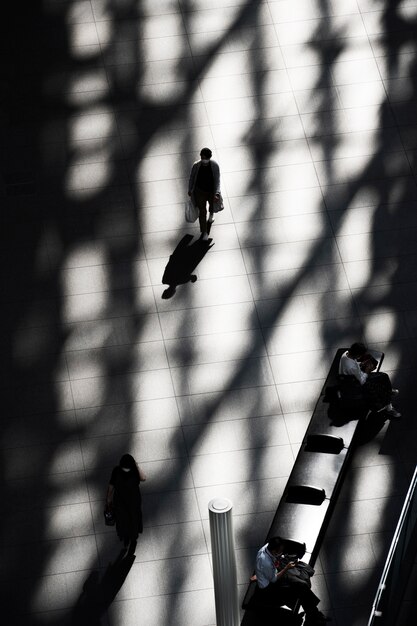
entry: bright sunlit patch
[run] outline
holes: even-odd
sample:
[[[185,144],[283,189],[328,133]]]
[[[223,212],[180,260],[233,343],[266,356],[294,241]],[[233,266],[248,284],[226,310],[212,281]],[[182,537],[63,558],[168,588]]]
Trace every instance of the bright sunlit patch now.
[[[144,71],[140,81],[144,84],[159,84],[171,81],[180,80],[184,78],[183,72],[179,70],[182,67],[177,58],[160,61],[147,63],[144,66]]]
[[[66,103],[71,106],[75,107],[89,107],[96,104],[100,102],[105,98],[107,93],[107,89],[103,90],[99,89],[94,91],[85,91],[73,92],[66,94],[65,99]]]
[[[115,126],[113,114],[104,106],[90,107],[84,114],[69,119],[69,139],[73,141],[111,136],[115,134]]]
[[[61,276],[62,291],[63,295],[71,295],[88,294],[101,291],[108,289],[108,280],[107,267],[103,265],[93,266],[71,268],[67,270],[63,270]]]
[[[110,320],[99,320],[96,322],[91,322],[76,324],[68,338],[65,345],[65,349],[69,351],[74,350],[78,350],[88,348],[98,348],[104,346],[109,341],[113,331],[113,327]]]
[[[187,22],[187,31],[191,33],[200,33],[217,32],[221,30],[226,32],[242,10],[241,6],[229,6],[226,2],[221,8],[213,9],[208,6],[211,3],[205,3],[205,7],[200,10],[191,11],[186,13]]]
[[[170,101],[177,102],[182,92],[186,93],[187,85],[186,81],[179,81],[177,82],[162,82],[158,84],[147,84],[143,85],[139,84],[136,89],[137,97],[139,101],[146,101],[148,105],[155,104],[162,104],[165,106],[169,105]]]
[[[375,185],[369,184],[370,185],[362,184],[353,198],[350,206],[355,207],[360,207],[377,205],[380,201],[380,195],[378,190]],[[392,181],[391,188],[394,184]]]
[[[310,89],[312,90],[316,88],[320,83],[321,79],[322,65],[309,65],[311,66],[292,68],[290,71],[290,78],[293,89],[296,90]]]
[[[109,180],[113,169],[110,163],[106,162],[79,165],[72,167],[67,170],[66,181],[66,196],[73,199],[85,199],[93,196],[104,187],[105,187]]]
[[[407,0],[402,0],[396,10],[398,17],[408,21],[415,20],[417,17],[417,5],[412,3]]]
[[[67,22],[71,24],[88,21],[91,17],[91,6],[89,1],[83,0],[74,0],[65,7],[66,13]],[[102,3],[94,3],[97,5]],[[49,4],[48,2],[43,4]],[[58,3],[52,3],[56,5]]]
[[[71,378],[73,380],[85,378],[92,378],[102,376],[104,373],[104,368],[102,363],[99,359],[99,355],[94,355],[94,353],[89,353],[85,354],[84,352],[73,351],[66,354],[66,357]]]
[[[89,91],[104,90],[108,90],[108,81],[105,72],[96,70],[87,70],[74,76],[69,79],[69,85],[64,88],[71,94]]]
[[[364,322],[365,336],[368,344],[383,342],[387,344],[392,340],[397,326],[397,314],[393,311],[385,311],[379,314],[377,310],[370,317],[364,316]],[[392,357],[397,361],[399,357],[399,352],[395,353],[395,346],[390,346],[389,352],[391,361]]]
[[[67,252],[66,258],[61,269],[66,269],[78,267],[95,266],[99,266],[105,264],[107,260],[106,249],[104,244],[97,242],[86,241],[75,245],[72,249]]]
[[[326,179],[326,184],[330,184],[334,182],[341,183],[348,183],[354,180],[359,179],[361,175],[366,169],[373,156],[374,155],[359,155],[350,158],[332,159],[332,167],[329,175],[329,179]],[[326,172],[325,167],[323,167],[323,172]],[[325,162],[323,166],[327,166]]]
[[[105,310],[108,302],[108,292],[102,292],[70,296],[64,299],[61,310],[62,319],[64,323],[73,323],[91,319],[92,320],[99,318]]]
[[[372,231],[367,233],[363,233],[361,237],[361,251],[362,257],[360,261],[361,266],[360,271],[355,277],[355,288],[360,289],[365,289],[372,277],[374,262],[372,258],[372,251],[373,235]],[[343,246],[346,250],[345,254],[349,256],[349,244],[350,238],[346,237],[343,239],[339,239],[339,244],[342,248],[342,258],[343,256]]]
[[[74,61],[84,61],[96,58],[99,53],[100,53],[100,49],[98,45],[86,45],[82,46],[78,46],[74,47],[71,52],[71,56]]]
[[[69,44],[70,50],[78,47],[96,45],[97,47],[99,43],[95,26],[95,22],[90,22],[81,22],[68,25]]]
[[[164,38],[158,37],[144,40],[140,39],[139,41],[138,56],[140,58],[144,55],[148,62],[156,61],[160,61],[168,59],[177,59],[176,63],[189,53],[189,49],[184,40],[184,36],[173,36]]]
[[[372,131],[368,132],[345,133],[337,135],[337,145],[335,146],[333,159],[337,159],[345,157],[356,157],[364,155],[373,155],[378,148],[378,133]]]
[[[349,209],[344,212],[339,225],[337,235],[347,237],[353,234],[358,234],[369,233],[373,231],[374,225],[375,213],[377,209],[377,206],[370,206],[357,209]]]
[[[75,533],[84,535],[90,526],[89,519],[91,515],[89,503],[83,503],[81,504],[76,504],[64,507],[51,507],[46,509],[45,530],[45,537],[48,539],[59,539],[67,537],[75,536]]]
[[[78,380],[72,383],[72,388],[75,389],[75,394],[77,406],[83,407],[96,406],[102,405],[105,401],[107,389],[103,378],[84,379]]]
[[[97,27],[99,30],[99,37],[101,50],[106,49],[104,48],[112,43],[115,35],[114,28],[114,22],[110,18],[105,20],[101,20],[97,23]]]

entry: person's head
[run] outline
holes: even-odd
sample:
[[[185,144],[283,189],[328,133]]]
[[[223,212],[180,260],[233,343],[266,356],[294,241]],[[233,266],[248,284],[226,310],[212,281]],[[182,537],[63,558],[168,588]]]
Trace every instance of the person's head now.
[[[128,454],[124,454],[121,458],[119,464],[123,471],[128,472],[137,468],[136,463],[132,455]]]
[[[212,151],[209,148],[205,147],[206,148],[202,148],[200,152],[201,162],[204,165],[208,165],[209,162],[212,155]]]
[[[349,356],[354,359],[357,359],[361,357],[367,352],[367,348],[366,347],[363,343],[356,342],[351,345],[351,346],[348,351],[349,352]]]
[[[283,540],[279,537],[275,537],[271,539],[270,539],[268,543],[268,550],[272,553],[270,554],[277,555],[282,554],[282,553],[284,549],[284,545]]]

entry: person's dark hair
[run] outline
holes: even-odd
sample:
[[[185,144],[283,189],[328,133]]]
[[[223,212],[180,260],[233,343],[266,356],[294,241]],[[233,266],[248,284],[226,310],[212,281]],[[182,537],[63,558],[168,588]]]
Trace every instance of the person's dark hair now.
[[[349,349],[349,355],[354,358],[357,358],[362,356],[367,352],[367,348],[364,344],[359,342],[354,342]]]
[[[210,159],[212,156],[212,152],[209,148],[205,147],[206,148],[201,149],[200,153],[200,157]]]
[[[128,469],[132,471],[137,476],[139,482],[139,474],[137,466],[135,460],[132,455],[128,454],[124,454],[121,458],[119,462],[119,466],[122,468]]]
[[[283,547],[284,542],[283,541],[280,537],[275,537],[271,539],[270,539],[268,543],[268,549],[271,551],[276,551]]]

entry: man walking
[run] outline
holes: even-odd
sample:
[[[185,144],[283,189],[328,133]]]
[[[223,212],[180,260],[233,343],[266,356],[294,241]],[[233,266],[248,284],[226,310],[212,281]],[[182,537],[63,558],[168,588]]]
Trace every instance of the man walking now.
[[[198,207],[199,213],[199,222],[202,239],[206,241],[208,238],[208,225],[214,221],[214,203],[220,201],[220,169],[218,163],[211,159],[212,155],[212,151],[207,147],[200,150],[200,160],[195,162],[192,167],[189,180],[188,190],[188,194],[192,199],[194,205]],[[207,221],[207,203],[209,208],[209,218]]]

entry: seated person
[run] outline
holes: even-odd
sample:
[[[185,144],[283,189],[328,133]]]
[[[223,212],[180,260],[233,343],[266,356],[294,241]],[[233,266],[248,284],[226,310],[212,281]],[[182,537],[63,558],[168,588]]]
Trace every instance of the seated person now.
[[[389,376],[383,372],[374,372],[377,363],[369,353],[365,345],[361,343],[354,343],[341,357],[339,365],[339,374],[343,375],[352,376],[359,382],[363,390],[363,397],[366,403],[372,411],[380,412],[384,412],[392,419],[397,419],[402,416],[393,406],[391,402],[392,395],[398,395],[398,390],[392,388],[391,382]]]
[[[284,554],[284,543],[281,538],[277,537],[272,539],[258,551],[255,566],[256,576],[252,578],[257,580],[258,589],[257,590],[258,598],[261,604],[280,606],[299,600],[302,607],[306,614],[304,625],[323,625],[327,620],[323,614],[318,610],[317,606],[320,601],[311,589],[311,584],[309,578],[314,572],[309,566],[305,565],[307,576],[299,577],[290,575],[291,570],[298,569],[295,561],[288,562]]]

